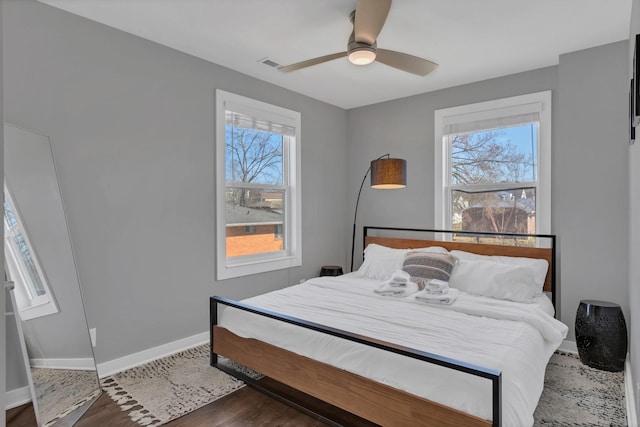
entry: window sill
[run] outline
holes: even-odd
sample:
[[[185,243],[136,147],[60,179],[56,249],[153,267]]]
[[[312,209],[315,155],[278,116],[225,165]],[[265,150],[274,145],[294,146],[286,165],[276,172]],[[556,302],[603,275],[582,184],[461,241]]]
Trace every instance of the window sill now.
[[[270,259],[238,261],[228,264],[221,268],[218,268],[217,276],[217,280],[222,280],[273,271],[294,267],[302,265],[301,257],[289,256],[275,259]]]
[[[29,320],[49,315],[58,313],[59,311],[55,303],[50,301],[34,306],[32,306],[19,309],[20,319],[23,321]]]

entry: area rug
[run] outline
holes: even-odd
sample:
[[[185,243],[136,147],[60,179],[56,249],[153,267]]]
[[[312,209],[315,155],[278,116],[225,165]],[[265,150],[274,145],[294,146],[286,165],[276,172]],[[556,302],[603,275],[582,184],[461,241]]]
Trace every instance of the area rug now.
[[[209,365],[209,345],[202,345],[102,379],[102,387],[132,420],[143,426],[159,426],[212,402],[242,387],[242,382]],[[591,368],[582,364],[576,355],[565,353],[555,353],[551,358],[545,377],[545,387],[534,415],[535,420],[534,427],[548,426],[561,427],[622,427],[627,425],[624,392],[624,372],[612,373]],[[235,366],[242,369],[244,373],[257,378],[258,374],[246,368]],[[222,363],[234,364],[222,358]]]
[[[557,352],[552,356],[547,368],[545,379],[545,387],[541,396],[539,404],[534,414],[535,421],[534,426],[581,427],[591,426],[622,427],[627,427],[624,387],[624,372],[609,372],[591,368],[581,363],[577,355]]]
[[[31,372],[41,421],[45,427],[51,425],[72,412],[87,402],[98,396],[101,392],[96,371],[41,368],[32,368]]]
[[[172,420],[212,402],[242,387],[245,383],[209,365],[209,345],[201,345],[104,378],[101,382],[103,389],[129,416],[132,420],[143,426],[157,426]]]

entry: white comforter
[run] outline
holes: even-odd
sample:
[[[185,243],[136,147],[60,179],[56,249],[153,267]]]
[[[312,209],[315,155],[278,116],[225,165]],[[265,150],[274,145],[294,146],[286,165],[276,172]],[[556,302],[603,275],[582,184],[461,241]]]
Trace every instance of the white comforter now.
[[[414,300],[412,296],[405,298],[384,297],[373,292],[381,283],[354,275],[314,278],[302,284],[243,300],[248,304],[291,316],[484,367],[502,371],[503,425],[513,427],[533,425],[533,414],[543,388],[545,368],[550,356],[566,336],[567,327],[547,313],[544,305],[515,303],[462,293],[452,306],[436,306]],[[240,336],[255,338],[375,380],[486,419],[492,419],[491,402],[491,384],[488,380],[344,340],[231,308],[224,308],[219,324]]]

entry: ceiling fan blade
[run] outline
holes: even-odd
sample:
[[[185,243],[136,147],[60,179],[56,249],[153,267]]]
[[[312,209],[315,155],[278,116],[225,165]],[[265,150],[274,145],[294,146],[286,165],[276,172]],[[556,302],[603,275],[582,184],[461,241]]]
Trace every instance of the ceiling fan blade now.
[[[411,55],[395,51],[377,48],[377,52],[376,61],[380,62],[387,65],[407,72],[421,76],[425,76],[435,70],[439,66],[436,63]]]
[[[358,0],[356,4],[356,9],[354,27],[355,41],[366,43],[370,45],[374,44],[386,20],[391,6],[391,0]]]
[[[285,66],[278,67],[278,70],[284,72],[289,72],[294,71],[311,66],[326,62],[343,57],[347,56],[347,52],[340,52],[311,59],[303,61],[293,64]]]

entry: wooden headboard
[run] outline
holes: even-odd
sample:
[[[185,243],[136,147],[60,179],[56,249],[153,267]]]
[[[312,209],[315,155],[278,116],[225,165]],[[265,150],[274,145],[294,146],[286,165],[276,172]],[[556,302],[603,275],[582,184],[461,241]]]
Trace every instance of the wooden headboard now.
[[[484,255],[495,255],[544,259],[549,263],[544,285],[544,291],[552,293],[552,300],[555,306],[555,235],[525,235],[482,233],[458,232],[449,231],[377,227],[364,227],[364,247],[373,243],[392,248],[405,249],[425,248],[431,246],[440,246],[450,250],[459,250]],[[503,236],[518,238],[528,237],[549,239],[551,248],[538,247],[503,245],[476,243],[446,240],[420,239],[369,235],[369,230],[386,230],[387,234],[394,231],[403,232],[424,232],[444,234],[448,236],[458,235],[480,236],[484,237]]]

